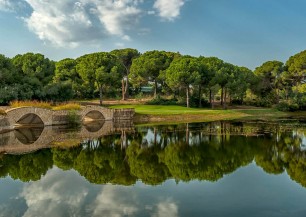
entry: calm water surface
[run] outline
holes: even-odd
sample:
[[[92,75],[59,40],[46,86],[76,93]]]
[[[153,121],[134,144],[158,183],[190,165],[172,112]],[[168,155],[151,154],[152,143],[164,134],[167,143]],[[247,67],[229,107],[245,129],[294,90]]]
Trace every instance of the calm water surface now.
[[[0,149],[3,153],[0,157],[0,216],[151,216],[155,217],[190,216],[208,216],[259,217],[306,216],[306,125],[297,123],[281,124],[226,122],[133,127],[129,125],[123,127],[108,127],[101,131],[105,123],[96,124],[74,131],[53,128],[37,129],[23,129],[0,135]]]

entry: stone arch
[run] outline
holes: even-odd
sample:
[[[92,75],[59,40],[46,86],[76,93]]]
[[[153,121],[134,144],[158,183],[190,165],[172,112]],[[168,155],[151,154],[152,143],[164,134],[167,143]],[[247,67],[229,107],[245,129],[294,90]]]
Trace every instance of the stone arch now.
[[[34,144],[40,137],[44,129],[43,127],[38,127],[36,128],[24,128],[16,129],[14,132],[15,137],[19,140],[19,142],[25,145],[27,145]]]
[[[49,109],[40,108],[34,107],[21,107],[12,109],[6,111],[7,115],[6,116],[10,124],[10,126],[13,126],[25,124],[32,124],[30,123],[26,123],[32,120],[34,121],[40,119],[43,124],[41,125],[47,126],[52,125],[52,119],[53,111]]]
[[[3,144],[0,148],[0,153],[17,154],[30,153],[36,151],[40,149],[47,148],[51,147],[50,144],[54,139],[54,137],[58,134],[54,134],[50,133],[50,128],[46,127],[42,128],[42,132],[34,132],[35,134],[39,134],[41,135],[36,135],[33,137],[33,141],[31,141],[25,142],[24,139],[21,139],[20,135],[16,135],[20,132],[15,132],[19,130],[18,129],[4,134],[4,135],[8,136],[9,139],[6,144]]]
[[[84,126],[89,133],[91,133],[98,132],[103,126],[105,122],[106,121],[94,121],[85,123],[84,122]]]
[[[32,113],[28,113],[24,115],[20,118],[20,119],[16,121],[15,125],[37,125],[44,126],[44,122],[42,120],[37,114]]]
[[[93,110],[91,112],[90,110],[87,114],[86,113],[83,117],[82,121],[98,121],[96,120],[100,121],[104,121],[105,119],[104,115],[102,115],[104,114],[100,112],[102,111]]]
[[[87,119],[88,117],[92,120],[113,120],[113,110],[111,109],[106,108],[99,106],[87,106],[82,109],[80,114],[81,116],[81,120],[84,121],[86,117]],[[102,117],[103,115],[103,119]]]

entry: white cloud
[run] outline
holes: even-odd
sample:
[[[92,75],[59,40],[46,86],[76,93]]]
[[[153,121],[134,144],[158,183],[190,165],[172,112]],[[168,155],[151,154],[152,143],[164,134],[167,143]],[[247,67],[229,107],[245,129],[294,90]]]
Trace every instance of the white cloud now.
[[[85,201],[86,196],[88,193],[88,188],[81,179],[76,179],[76,174],[72,172],[63,173],[58,169],[52,169],[40,181],[36,182],[32,182],[25,186],[21,194],[24,198],[28,207],[27,211],[24,214],[25,217],[30,216],[75,216],[79,213],[81,208]],[[57,177],[61,177],[60,179]]]
[[[127,30],[131,28],[138,20],[138,16],[140,15],[141,11],[137,6],[138,1],[128,0],[121,0],[113,1],[105,0],[103,1],[95,0],[95,5],[96,3],[97,8],[96,12],[100,20],[104,25],[108,32],[114,35],[118,35],[122,36],[124,34],[124,30]]]
[[[141,11],[138,7],[138,4],[143,1],[135,0],[118,0],[114,1],[104,0],[64,0],[47,0],[43,1],[31,0],[24,0],[30,5],[33,10],[32,14],[24,19],[29,29],[35,33],[41,40],[48,41],[55,45],[62,47],[66,46],[73,47],[78,46],[81,42],[100,41],[109,36],[117,36],[125,40],[130,40],[129,36],[124,34],[137,24]]]
[[[115,43],[115,46],[119,48],[121,48],[125,47],[125,44],[120,42],[116,42],[118,43]]]
[[[12,12],[17,10],[17,9],[25,7],[24,1],[14,0],[0,0],[0,11]]]
[[[148,11],[148,13],[147,11],[148,15],[155,15],[155,11]]]
[[[136,28],[142,16],[148,16],[156,14],[165,19],[171,21],[178,17],[185,0],[156,0],[153,6],[154,10],[146,10],[140,6],[145,0],[0,0],[0,11],[7,11],[14,12],[23,19],[30,31],[37,35],[37,37],[46,43],[50,43],[59,47],[76,47],[83,43],[88,43],[96,44],[101,42],[105,38],[114,36],[124,41],[130,41],[131,37],[129,35],[132,31],[139,35],[148,34],[148,30],[145,33],[141,30],[146,28]]]
[[[157,204],[157,210],[155,214],[153,214],[153,217],[177,217],[178,215],[178,208],[177,204],[176,204],[170,200],[166,200],[168,201],[163,201]]]
[[[128,188],[119,186],[106,185],[98,196],[93,204],[93,211],[92,216],[101,216],[102,212],[104,216],[114,217],[127,216],[131,216],[135,215],[138,210],[133,192]]]
[[[6,11],[10,11],[12,9],[12,5],[13,6],[11,1],[9,0],[0,0],[0,10]]]
[[[180,14],[180,10],[181,8],[184,4],[184,0],[156,0],[153,7],[156,9],[157,9],[159,16],[167,20],[171,21],[178,17]]]
[[[138,31],[138,35],[143,36],[150,34],[151,30],[152,29],[147,28],[143,28]]]
[[[126,41],[131,41],[131,40],[130,36],[126,35],[122,36],[122,39]]]

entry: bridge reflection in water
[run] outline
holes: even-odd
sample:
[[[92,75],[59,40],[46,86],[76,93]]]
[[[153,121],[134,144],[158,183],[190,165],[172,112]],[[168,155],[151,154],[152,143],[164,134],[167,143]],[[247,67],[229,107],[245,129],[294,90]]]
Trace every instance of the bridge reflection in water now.
[[[28,128],[30,127],[19,128],[9,132],[0,134],[0,153],[17,154],[29,153],[40,149],[53,147],[59,144],[63,143],[68,140],[74,140],[75,143],[79,143],[87,139],[92,139],[116,133],[117,132],[122,132],[124,136],[126,131],[132,131],[134,128],[133,122],[128,120],[112,121],[105,121],[97,121],[85,122],[80,128],[73,130],[67,129],[67,126],[52,126],[42,127],[44,126]]]

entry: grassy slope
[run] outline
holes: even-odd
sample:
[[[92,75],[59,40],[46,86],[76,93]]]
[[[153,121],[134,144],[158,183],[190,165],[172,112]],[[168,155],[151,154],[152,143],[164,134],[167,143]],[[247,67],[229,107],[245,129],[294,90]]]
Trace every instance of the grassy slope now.
[[[149,105],[115,105],[110,108],[134,108],[136,113],[135,121],[139,123],[150,122],[163,122],[167,123],[172,122],[187,122],[185,121],[195,122],[212,121],[223,120],[242,119],[240,118],[248,119],[252,119],[271,120],[280,118],[288,116],[288,114],[283,112],[278,111],[273,109],[242,109],[220,110],[204,109],[192,108],[188,108],[180,106],[171,106]]]

